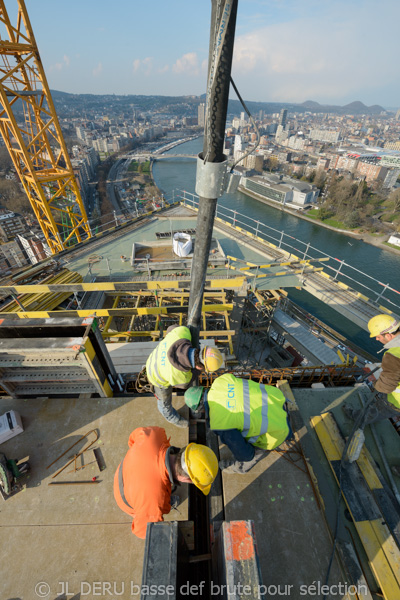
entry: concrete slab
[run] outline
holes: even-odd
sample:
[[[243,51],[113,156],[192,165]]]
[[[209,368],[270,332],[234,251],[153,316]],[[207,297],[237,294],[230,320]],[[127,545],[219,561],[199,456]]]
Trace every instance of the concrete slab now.
[[[131,597],[130,586],[141,582],[144,541],[131,534],[131,519],[117,507],[113,495],[113,481],[115,470],[127,450],[129,433],[138,426],[153,425],[164,427],[173,445],[182,446],[188,443],[188,430],[176,427],[165,421],[158,411],[155,399],[150,397],[100,399],[0,400],[0,415],[12,408],[22,415],[25,431],[0,446],[8,458],[22,459],[28,457],[31,464],[31,473],[25,489],[0,504],[0,528],[1,558],[8,568],[3,571],[1,598],[31,600],[37,597],[47,598],[96,597],[93,588],[95,581],[116,586],[117,593],[124,586],[126,597]],[[100,449],[106,468],[100,473],[92,451],[85,452],[85,469],[76,473],[68,473],[74,466],[68,467],[54,481],[90,480],[95,475],[99,477],[100,484],[53,486],[48,485],[56,471],[68,462],[67,458],[87,446],[87,440],[81,441],[49,469],[45,468],[84,434],[96,428],[100,434],[99,441],[92,446]],[[179,508],[165,516],[165,520],[188,520],[187,486],[182,485],[179,492],[183,500]],[[174,404],[178,409],[183,401],[181,397]],[[34,589],[39,582],[45,582],[41,589]],[[187,408],[179,409],[183,415]],[[95,439],[92,433],[88,439]]]
[[[293,454],[295,465],[289,462],[276,452],[272,452],[257,464],[247,475],[223,475],[223,486],[226,520],[252,519],[254,523],[263,582],[272,592],[271,597],[275,595],[287,596],[292,600],[308,597],[307,588],[318,582],[324,586],[332,545],[322,514],[319,508],[308,476],[301,470],[304,466],[300,455]],[[331,571],[330,586],[345,581],[335,560]],[[338,597],[328,594],[328,598]]]

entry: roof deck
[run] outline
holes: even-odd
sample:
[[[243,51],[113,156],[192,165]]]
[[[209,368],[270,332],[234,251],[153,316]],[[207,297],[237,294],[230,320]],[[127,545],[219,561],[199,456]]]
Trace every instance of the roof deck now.
[[[2,445],[2,451],[10,458],[29,458],[31,465],[31,472],[25,489],[1,503],[0,518],[3,563],[7,565],[2,578],[2,597],[28,599],[39,596],[45,599],[99,597],[103,600],[113,593],[115,597],[130,598],[130,593],[139,594],[145,541],[132,536],[129,517],[118,508],[113,497],[113,479],[115,471],[126,451],[129,434],[137,426],[156,425],[164,427],[173,445],[182,446],[188,442],[188,431],[168,424],[159,413],[154,398],[141,396],[128,398],[93,398],[16,400],[4,399],[0,401],[1,414],[10,409],[18,410],[23,418],[25,431]],[[324,585],[331,553],[336,511],[337,485],[309,418],[331,410],[345,434],[349,433],[350,425],[340,408],[343,400],[355,405],[359,402],[357,388],[295,389],[293,393],[300,412],[302,426],[296,418],[297,441],[284,446],[281,452],[271,452],[246,475],[222,475],[222,483],[225,520],[254,520],[263,584],[273,590],[275,586],[293,600],[304,597],[304,590],[312,590],[312,585]],[[92,446],[99,448],[106,468],[100,472],[92,451],[84,453],[84,469],[75,472],[73,463],[54,479],[54,474],[95,437],[93,432],[51,466],[46,468],[84,434],[93,430],[99,431],[99,440]],[[372,577],[354,525],[341,507],[340,544],[353,544],[372,590],[379,588]],[[377,428],[390,464],[396,464],[400,449],[400,439],[390,422],[382,422]],[[335,557],[329,581],[329,586],[350,585],[351,581]],[[178,509],[166,516],[166,520],[188,520],[187,485],[181,485],[179,493],[184,500]],[[97,475],[99,484],[47,485],[55,481],[86,481]],[[372,455],[378,456],[368,431],[367,443]],[[328,594],[328,598],[352,598],[348,595]],[[182,406],[182,397],[173,400],[176,407]],[[196,423],[192,421],[190,437],[195,435]],[[220,446],[221,457],[227,454],[226,447]],[[361,571],[359,584],[363,585],[364,577]],[[82,466],[80,456],[76,466]],[[210,498],[216,493],[213,487]]]

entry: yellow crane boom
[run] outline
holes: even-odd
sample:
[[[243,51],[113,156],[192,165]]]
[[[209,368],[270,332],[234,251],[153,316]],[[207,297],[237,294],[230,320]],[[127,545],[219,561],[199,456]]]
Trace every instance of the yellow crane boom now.
[[[29,200],[51,250],[54,254],[91,236],[91,232],[87,217],[57,116],[24,1],[18,0],[18,11],[14,22],[12,23],[3,0],[0,0],[0,131]]]

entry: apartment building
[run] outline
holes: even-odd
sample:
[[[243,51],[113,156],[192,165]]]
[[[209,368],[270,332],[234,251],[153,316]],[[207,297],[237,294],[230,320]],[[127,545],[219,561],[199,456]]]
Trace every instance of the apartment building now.
[[[387,149],[393,150],[400,151],[400,141],[389,141],[384,143],[384,148]]]
[[[310,131],[309,138],[316,141],[334,143],[338,142],[340,134],[340,130],[316,129],[311,129]]]
[[[12,240],[16,238],[18,234],[23,233],[26,229],[26,224],[23,218],[19,215],[10,211],[5,210],[0,216],[0,238],[5,242]]]
[[[262,173],[263,169],[264,156],[257,154],[250,154],[245,158],[244,165],[247,169],[249,169]]]
[[[0,245],[0,270],[4,272],[10,269],[19,268],[23,267],[29,264],[29,262],[22,250],[17,241],[11,241]]]
[[[18,240],[21,246],[24,250],[31,264],[36,264],[40,261],[48,257],[52,254],[50,249],[44,240],[44,236],[38,237],[40,236],[32,232],[23,236],[18,234]]]

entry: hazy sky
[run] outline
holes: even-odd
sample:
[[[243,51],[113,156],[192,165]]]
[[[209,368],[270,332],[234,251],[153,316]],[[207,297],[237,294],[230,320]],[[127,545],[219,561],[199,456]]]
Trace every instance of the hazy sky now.
[[[256,101],[302,102],[308,100],[342,105],[355,100],[390,107],[400,107],[399,45],[400,1],[394,0],[239,0],[232,75],[244,99]],[[50,87],[57,90],[73,93],[116,94],[200,95],[205,92],[211,8],[211,0],[106,0],[25,0]]]

